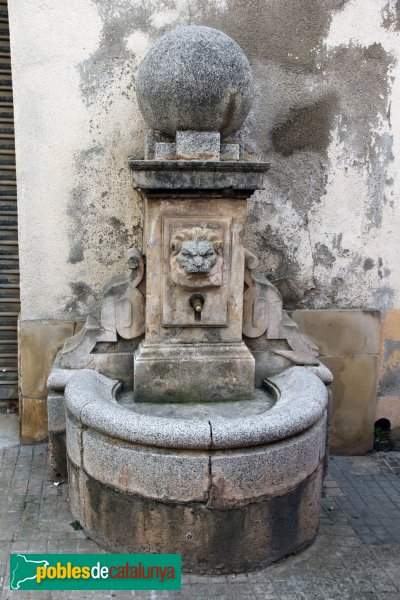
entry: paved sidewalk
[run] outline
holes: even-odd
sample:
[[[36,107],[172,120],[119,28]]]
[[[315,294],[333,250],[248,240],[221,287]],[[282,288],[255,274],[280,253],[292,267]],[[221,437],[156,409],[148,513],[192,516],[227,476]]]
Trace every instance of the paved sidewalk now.
[[[314,544],[304,552],[257,572],[246,575],[219,577],[185,576],[182,592],[27,592],[9,591],[9,552],[101,552],[97,545],[84,537],[83,531],[75,531],[71,526],[72,517],[69,512],[67,482],[55,486],[53,473],[49,465],[46,445],[7,447],[0,452],[0,600],[27,599],[41,600],[125,598],[154,600],[176,598],[200,600],[226,599],[233,600],[295,600],[299,599],[338,600],[384,599],[400,600],[400,453],[376,453],[363,457],[337,457],[329,459],[329,472],[325,482],[325,496],[322,502],[320,532]]]

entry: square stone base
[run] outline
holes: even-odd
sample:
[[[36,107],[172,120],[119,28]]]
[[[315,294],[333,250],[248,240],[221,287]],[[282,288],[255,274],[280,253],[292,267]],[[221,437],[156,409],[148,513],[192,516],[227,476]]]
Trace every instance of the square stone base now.
[[[228,344],[141,344],[135,354],[134,365],[134,394],[136,402],[196,402],[233,400],[249,398],[253,395],[255,370],[254,359],[244,342]]]

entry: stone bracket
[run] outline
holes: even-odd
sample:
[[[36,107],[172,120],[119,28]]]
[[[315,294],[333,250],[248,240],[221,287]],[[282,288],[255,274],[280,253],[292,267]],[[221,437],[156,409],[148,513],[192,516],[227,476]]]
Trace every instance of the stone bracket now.
[[[248,344],[250,348],[260,350],[265,349],[290,360],[293,364],[308,365],[314,365],[318,364],[319,349],[309,340],[301,334],[297,325],[283,309],[283,301],[280,293],[270,281],[263,275],[255,271],[259,263],[258,259],[249,251],[245,249],[245,287],[243,307],[243,334],[249,339]],[[288,349],[279,349],[276,342],[282,340],[287,341]],[[251,339],[258,339],[254,344]]]

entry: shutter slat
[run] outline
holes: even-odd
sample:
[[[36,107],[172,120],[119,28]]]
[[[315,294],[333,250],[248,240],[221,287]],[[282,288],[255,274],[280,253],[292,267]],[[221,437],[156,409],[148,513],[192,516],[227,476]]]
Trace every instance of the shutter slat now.
[[[14,125],[9,31],[8,26],[8,9],[6,0],[0,0],[0,400],[18,400],[18,363],[17,340],[17,320],[20,308],[19,291],[19,271],[18,248],[17,199],[15,164]]]

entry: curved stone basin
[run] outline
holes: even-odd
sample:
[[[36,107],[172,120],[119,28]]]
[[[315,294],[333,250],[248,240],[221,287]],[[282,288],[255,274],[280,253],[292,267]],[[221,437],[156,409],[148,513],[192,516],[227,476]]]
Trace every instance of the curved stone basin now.
[[[263,413],[273,407],[276,402],[277,398],[275,394],[267,389],[255,389],[252,399],[248,400],[222,401],[215,402],[175,403],[139,403],[134,401],[133,392],[116,393],[116,397],[117,401],[121,406],[139,414],[167,418],[190,420],[195,420],[234,419],[240,419],[245,418]]]
[[[241,405],[226,406],[228,414],[224,415],[220,407],[133,405],[125,395],[117,401],[119,384],[93,371],[83,370],[72,377],[66,387],[67,445],[70,481],[71,510],[91,537],[106,548],[118,552],[181,552],[183,567],[188,571],[219,573],[250,570],[262,566],[298,550],[311,542],[317,531],[323,465],[326,441],[326,417],[328,393],[322,380],[307,368],[294,367],[268,381],[274,399],[267,395],[255,399],[247,417]]]

